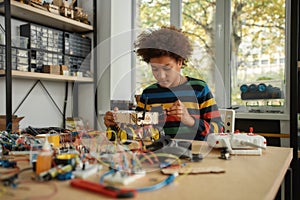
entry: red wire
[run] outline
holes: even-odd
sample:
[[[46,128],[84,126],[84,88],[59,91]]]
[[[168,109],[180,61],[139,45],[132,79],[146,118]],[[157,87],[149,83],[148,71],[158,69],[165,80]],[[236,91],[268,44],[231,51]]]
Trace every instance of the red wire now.
[[[0,174],[9,174],[18,173],[20,170],[21,169],[17,166],[13,168],[14,170],[4,172],[0,172]]]
[[[53,191],[49,194],[45,195],[33,196],[22,197],[21,199],[40,199],[38,200],[43,199],[50,199],[57,194],[58,190],[57,185],[56,186],[55,182],[51,181],[47,182],[42,182],[26,181],[21,181],[20,184],[24,184],[25,182],[26,186],[28,184],[39,184],[52,185],[53,187]]]

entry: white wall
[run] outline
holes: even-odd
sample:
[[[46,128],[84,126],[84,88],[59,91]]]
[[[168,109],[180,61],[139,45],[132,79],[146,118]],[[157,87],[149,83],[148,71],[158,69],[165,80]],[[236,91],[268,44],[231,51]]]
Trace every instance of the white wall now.
[[[89,84],[79,84],[79,88],[78,86],[79,92],[78,101],[79,105],[78,106],[78,114],[84,121],[85,125],[92,129],[94,128],[94,117],[96,116],[94,104],[95,97],[95,93],[92,82]],[[89,18],[89,20],[93,26],[93,0],[77,0],[78,4],[78,6],[83,8],[84,11],[88,14]],[[93,67],[93,57],[91,57],[91,72],[94,73]],[[93,41],[93,34],[88,34],[88,35],[92,40],[92,48],[94,44]],[[93,52],[93,47],[92,50]]]
[[[130,100],[133,95],[131,90],[132,70],[131,55],[132,57],[132,23],[131,0],[112,0],[112,10],[111,17],[112,15],[111,32],[111,62],[111,99],[116,100]]]
[[[44,127],[55,126],[61,127],[63,122],[63,117],[40,84],[37,84],[28,97],[19,109],[15,114],[19,116],[24,116],[24,119],[21,121],[20,126],[21,128],[25,128],[29,126],[38,127]],[[14,112],[17,107],[26,94],[30,89],[35,82],[34,80],[13,79],[12,96],[13,101],[12,104]],[[65,83],[59,82],[60,83],[44,81],[42,82],[49,92],[62,112],[63,110],[63,106],[65,91]],[[71,110],[72,102],[70,94],[67,106],[67,116],[71,116]],[[69,95],[71,92],[69,86]]]
[[[105,129],[103,122],[103,116],[106,111],[109,110],[110,106],[110,52],[111,54],[110,47],[110,42],[109,38],[111,37],[111,1],[104,0],[106,1],[98,1],[97,8],[97,49],[97,98],[98,112],[99,116],[97,120],[100,131]]]
[[[130,100],[132,96],[131,91],[132,84],[131,67],[131,44],[132,46],[131,35],[131,0],[107,0],[105,1],[99,1],[98,6],[98,44],[97,53],[98,63],[97,67],[98,71],[97,75],[98,77],[97,83],[98,95],[98,111],[99,117],[98,121],[100,130],[104,130],[106,128],[103,123],[103,116],[106,111],[110,110],[110,99],[119,100]]]
[[[63,118],[61,114],[48,96],[46,92],[39,83],[38,83],[23,103],[19,108],[15,114],[19,116],[24,116],[24,118],[20,123],[20,128],[25,128],[29,126],[38,127],[47,127],[52,126],[61,127],[63,122]],[[17,79],[13,79],[12,88],[12,111],[15,112],[17,108],[26,95],[34,84],[36,80]],[[63,111],[63,107],[65,91],[65,84],[62,82],[54,82],[44,81],[42,82],[57,104],[61,111]],[[0,114],[5,115],[6,113],[5,78],[1,78],[0,81],[1,92],[0,105]],[[71,92],[69,86],[69,93],[67,111],[67,116],[71,116],[71,111],[72,101]]]

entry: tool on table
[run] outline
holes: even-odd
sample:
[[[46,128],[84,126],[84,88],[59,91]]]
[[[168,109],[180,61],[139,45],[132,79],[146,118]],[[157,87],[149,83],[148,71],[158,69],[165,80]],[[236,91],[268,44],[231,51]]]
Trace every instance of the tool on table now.
[[[134,189],[122,189],[111,186],[104,186],[103,184],[90,181],[81,179],[73,179],[75,180],[71,180],[70,184],[74,187],[91,191],[102,194],[106,196],[112,197],[115,198],[131,198],[136,196],[137,191]]]

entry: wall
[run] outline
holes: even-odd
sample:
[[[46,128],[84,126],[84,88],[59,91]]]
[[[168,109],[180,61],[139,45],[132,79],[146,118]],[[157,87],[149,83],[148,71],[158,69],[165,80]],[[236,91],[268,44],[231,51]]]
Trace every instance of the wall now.
[[[131,0],[112,0],[112,28],[111,26],[112,33],[111,42],[112,40],[111,59],[111,99],[116,100],[130,100],[134,96],[131,93],[131,88],[132,72],[131,68],[132,44],[132,20],[131,4]]]
[[[99,1],[98,8],[98,44],[97,50],[98,66],[97,64],[98,74],[97,86],[98,92],[98,111],[99,117],[98,121],[99,129],[103,130],[106,128],[103,123],[103,117],[106,111],[110,110],[110,100],[129,100],[133,97],[132,90],[132,77],[131,65],[132,67],[131,54],[132,37],[131,30],[131,0],[113,0],[111,1]]]
[[[95,91],[93,85],[94,84],[79,84],[78,87],[78,93],[79,91],[78,100],[78,116],[82,118],[87,128],[94,129],[95,124],[94,123],[94,117],[96,116],[94,104],[95,96]],[[89,16],[89,20],[93,26],[93,9],[92,4],[93,6],[93,0],[77,0],[78,6],[83,8],[83,9],[88,15]],[[91,63],[91,72],[94,73],[93,59],[95,58],[91,57],[92,62]],[[92,48],[94,44],[93,41],[93,34],[88,34],[88,35],[92,40]],[[97,9],[97,14],[99,17],[99,13]],[[91,51],[94,51],[93,47]],[[72,0],[68,1],[72,2]]]

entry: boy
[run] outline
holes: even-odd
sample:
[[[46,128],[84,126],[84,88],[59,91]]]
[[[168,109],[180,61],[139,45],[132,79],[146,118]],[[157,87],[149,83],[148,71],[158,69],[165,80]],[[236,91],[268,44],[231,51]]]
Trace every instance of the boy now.
[[[145,31],[139,35],[135,44],[136,52],[143,60],[151,66],[153,75],[157,82],[144,89],[137,106],[136,111],[143,111],[145,107],[147,111],[155,110],[159,107],[163,109],[165,113],[163,128],[166,135],[170,135],[173,138],[196,140],[203,140],[208,133],[218,133],[222,132],[223,126],[218,107],[212,94],[208,86],[204,81],[187,76],[182,76],[180,73],[181,68],[186,65],[188,60],[192,53],[192,47],[186,35],[180,30],[172,26],[167,28],[165,26],[157,30]],[[104,118],[104,122],[107,127],[116,125],[112,112],[107,112]]]

